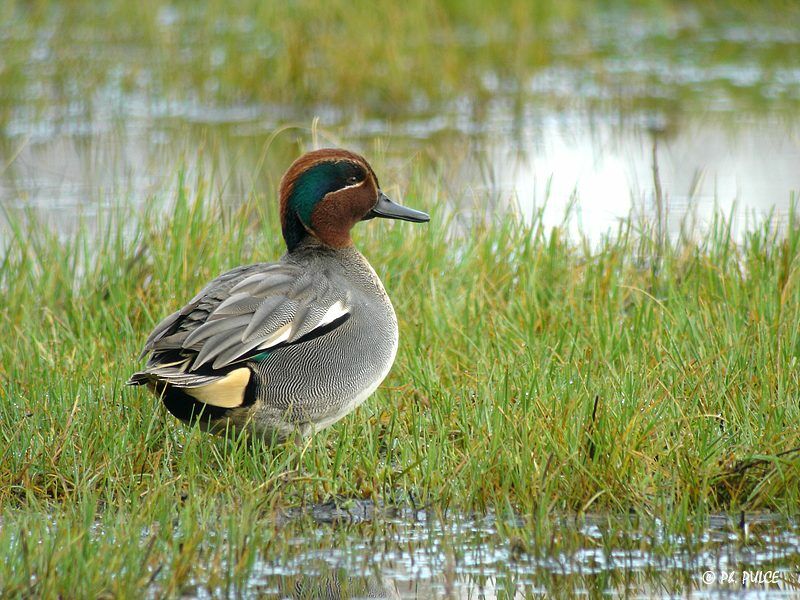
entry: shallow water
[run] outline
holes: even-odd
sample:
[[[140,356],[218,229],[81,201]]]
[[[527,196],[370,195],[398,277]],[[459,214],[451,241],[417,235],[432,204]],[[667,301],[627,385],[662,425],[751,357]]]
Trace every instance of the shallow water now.
[[[289,551],[261,552],[242,593],[255,596],[286,597],[479,598],[549,596],[620,596],[635,597],[672,596],[715,597],[791,598],[800,596],[800,528],[797,523],[767,514],[744,515],[744,528],[740,516],[713,515],[704,522],[705,528],[693,537],[669,535],[663,522],[595,515],[552,518],[548,531],[533,533],[523,520],[453,514],[441,517],[425,511],[376,509],[369,503],[350,502],[345,509],[331,504],[315,507],[302,516],[317,524],[288,539]]]
[[[464,217],[510,207],[529,220],[541,209],[546,226],[562,225],[569,211],[569,231],[597,240],[628,216],[656,221],[660,210],[669,231],[676,234],[682,225],[703,224],[717,211],[735,216],[734,235],[770,216],[778,222],[784,221],[800,187],[800,132],[776,116],[753,117],[734,124],[719,120],[688,119],[672,127],[668,135],[637,125],[619,127],[610,117],[577,114],[572,115],[530,114],[505,132],[502,114],[488,119],[493,131],[477,138],[461,130],[429,131],[427,137],[393,135],[388,160],[395,168],[382,178],[396,194],[403,195],[402,175],[409,157],[433,147],[438,155],[450,153],[454,160],[445,163],[440,199]],[[255,133],[237,134],[229,123],[193,125],[179,120],[166,132],[150,121],[106,128],[91,124],[88,136],[63,131],[37,140],[31,135],[12,137],[13,160],[0,178],[0,203],[11,210],[34,209],[68,233],[79,215],[91,221],[98,213],[128,201],[143,203],[155,196],[163,196],[176,184],[178,171],[212,173],[221,192],[230,202],[241,202],[251,190],[275,187],[277,175],[257,173],[262,143],[271,126],[256,118],[236,125]],[[357,124],[333,127],[350,135],[323,142],[369,149],[370,135],[360,133]]]
[[[427,179],[439,181],[439,201],[466,215],[512,206],[527,217],[544,208],[545,224],[559,225],[570,207],[570,230],[597,239],[628,215],[662,220],[674,234],[687,219],[703,223],[717,209],[728,215],[735,211],[738,230],[771,213],[779,221],[785,218],[793,196],[800,190],[800,71],[793,57],[800,56],[800,33],[781,22],[765,25],[734,20],[702,25],[688,8],[667,19],[649,19],[608,10],[589,23],[583,37],[590,47],[578,47],[556,28],[548,42],[552,61],[532,70],[530,79],[509,81],[487,70],[478,96],[466,92],[444,103],[413,102],[398,111],[334,105],[226,104],[167,89],[153,91],[146,64],[139,64],[147,50],[130,40],[115,43],[91,31],[83,32],[77,52],[87,64],[82,67],[104,84],[82,90],[82,74],[61,73],[70,85],[51,91],[52,60],[59,58],[52,28],[9,29],[0,42],[9,51],[30,42],[30,52],[16,57],[29,76],[16,95],[0,94],[7,118],[0,126],[0,205],[10,210],[35,209],[68,234],[80,212],[86,220],[124,200],[142,204],[155,195],[168,195],[180,170],[212,177],[223,196],[232,202],[242,201],[253,190],[271,190],[300,145],[310,147],[312,119],[318,118],[318,144],[354,147],[369,155],[384,154],[388,163],[381,180],[396,195],[403,195],[411,163],[422,167]],[[172,8],[158,22],[166,29],[188,17]],[[118,72],[136,68],[140,84],[124,83]],[[203,46],[187,46],[187,63]],[[462,43],[481,45],[481,36]]]

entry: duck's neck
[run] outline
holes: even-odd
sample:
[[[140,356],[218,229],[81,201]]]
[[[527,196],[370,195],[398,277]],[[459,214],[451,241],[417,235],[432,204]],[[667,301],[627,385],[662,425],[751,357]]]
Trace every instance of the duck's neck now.
[[[352,244],[342,247],[337,247],[326,243],[310,233],[306,232],[306,235],[300,239],[297,243],[292,246],[287,243],[288,254],[293,255],[301,255],[307,253],[327,253],[336,254],[357,252]]]
[[[343,249],[353,245],[348,229],[329,227],[323,222],[324,229],[312,233],[305,227],[296,213],[292,212],[285,217],[282,230],[288,251],[292,252],[303,246],[327,247],[333,249]]]
[[[283,236],[289,253],[293,251],[307,240],[311,239],[315,239],[305,228],[295,211],[290,210],[284,219],[282,230]]]

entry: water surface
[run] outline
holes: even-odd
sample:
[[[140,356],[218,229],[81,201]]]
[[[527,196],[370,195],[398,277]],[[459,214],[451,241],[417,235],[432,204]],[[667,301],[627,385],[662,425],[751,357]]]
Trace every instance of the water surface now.
[[[618,10],[603,11],[574,31],[553,24],[538,40],[548,50],[541,64],[531,64],[526,79],[511,79],[487,65],[480,82],[436,102],[421,88],[417,99],[398,105],[364,104],[356,93],[350,101],[234,102],[221,100],[212,90],[224,90],[220,68],[234,68],[264,43],[245,17],[230,23],[221,19],[214,36],[204,42],[191,34],[197,13],[164,7],[156,23],[164,35],[181,26],[190,41],[179,51],[189,73],[208,81],[203,91],[157,84],[158,65],[150,64],[147,41],[102,35],[102,23],[54,16],[35,27],[8,26],[0,44],[21,74],[1,97],[5,118],[0,127],[0,204],[8,209],[34,208],[48,214],[56,227],[69,227],[78,211],[89,216],[123,200],[143,203],[173,186],[179,170],[201,169],[231,202],[242,201],[253,190],[273,190],[281,173],[302,146],[342,145],[387,158],[382,181],[401,195],[413,166],[440,184],[438,201],[466,215],[510,207],[527,217],[544,207],[548,225],[560,224],[568,207],[572,207],[571,232],[580,230],[595,239],[629,215],[665,219],[673,233],[688,216],[702,223],[716,210],[738,215],[737,228],[770,214],[781,221],[800,186],[800,62],[800,30],[782,22],[757,23],[734,17],[703,20],[691,8],[655,17]],[[502,49],[503,40],[465,32],[461,39],[444,41],[442,52],[462,52],[466,48]],[[73,40],[60,39],[62,22],[70,23]],[[320,134],[314,141],[309,130],[316,118]],[[238,46],[228,49],[232,32]]]
[[[623,518],[605,515],[553,516],[547,531],[538,531],[522,519],[458,514],[436,515],[426,510],[398,509],[376,509],[372,504],[352,501],[342,507],[331,504],[317,506],[301,517],[298,510],[290,519],[305,519],[299,531],[285,537],[290,551],[275,550],[260,552],[243,593],[276,597],[487,598],[517,598],[561,596],[606,596],[647,597],[662,596],[784,598],[800,597],[800,530],[795,523],[770,514],[712,515],[696,535],[669,535],[667,524],[633,516]]]

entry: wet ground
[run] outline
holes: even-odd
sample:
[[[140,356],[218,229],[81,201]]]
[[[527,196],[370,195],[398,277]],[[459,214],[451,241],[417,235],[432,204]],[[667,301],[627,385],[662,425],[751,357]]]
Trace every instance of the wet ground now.
[[[667,536],[663,523],[633,516],[625,518],[596,515],[555,517],[546,531],[536,532],[521,519],[453,514],[437,515],[425,510],[376,508],[370,503],[350,502],[341,505],[327,504],[286,515],[284,526],[302,518],[312,523],[288,538],[289,552],[267,551],[260,553],[244,593],[274,597],[468,598],[578,596],[590,597],[607,596],[645,597],[662,596],[716,598],[732,595],[756,598],[792,598],[800,596],[800,528],[797,523],[766,514],[712,515],[690,536]],[[198,595],[212,592],[198,587]]]

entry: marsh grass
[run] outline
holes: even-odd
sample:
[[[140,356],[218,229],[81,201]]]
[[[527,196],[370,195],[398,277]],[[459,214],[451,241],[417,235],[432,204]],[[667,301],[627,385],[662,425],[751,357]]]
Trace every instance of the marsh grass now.
[[[795,3],[778,0],[763,3],[708,0],[688,4],[671,0],[617,1],[589,7],[576,0],[513,0],[501,3],[411,0],[402,3],[351,1],[258,2],[251,0],[234,4],[214,0],[197,3],[163,1],[86,3],[24,2],[11,0],[0,4],[0,124],[44,119],[70,126],[95,112],[118,111],[124,116],[129,105],[146,106],[156,115],[182,114],[186,103],[259,106],[305,119],[324,111],[381,116],[439,116],[456,102],[469,104],[478,117],[500,98],[522,111],[531,102],[558,111],[577,103],[627,114],[632,108],[669,114],[707,109],[709,98],[724,98],[738,112],[797,111],[793,71],[800,49],[793,36],[800,14]],[[730,74],[740,64],[745,76]],[[754,34],[741,36],[755,23]]]
[[[177,423],[148,393],[123,386],[149,330],[215,275],[238,264],[276,258],[283,252],[271,196],[255,195],[239,208],[221,204],[204,178],[180,179],[175,195],[141,210],[124,206],[66,239],[28,215],[7,214],[0,272],[1,307],[0,384],[0,584],[8,594],[50,596],[130,595],[148,585],[167,596],[184,590],[194,580],[231,593],[247,579],[259,555],[292,555],[291,532],[308,524],[278,525],[278,515],[287,509],[347,497],[456,513],[472,511],[521,516],[524,526],[502,530],[523,548],[554,547],[549,535],[553,514],[634,513],[688,537],[712,511],[775,511],[791,515],[800,500],[800,443],[798,393],[800,228],[794,211],[781,234],[767,224],[752,229],[740,244],[732,241],[729,221],[719,216],[701,237],[664,243],[649,228],[626,222],[596,246],[570,240],[558,229],[547,231],[538,219],[527,225],[512,216],[453,229],[443,222],[436,190],[415,175],[404,202],[431,210],[431,224],[371,223],[358,227],[355,241],[379,271],[400,319],[401,343],[395,366],[381,389],[361,409],[300,447],[215,438]]]

